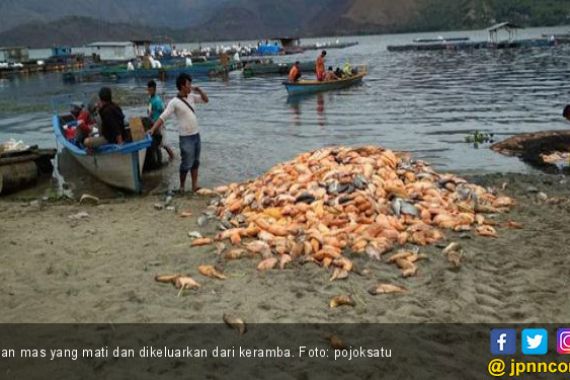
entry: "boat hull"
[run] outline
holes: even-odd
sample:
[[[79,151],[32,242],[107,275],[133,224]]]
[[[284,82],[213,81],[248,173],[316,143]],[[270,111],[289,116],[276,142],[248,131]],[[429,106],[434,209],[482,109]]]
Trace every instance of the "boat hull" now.
[[[329,81],[300,81],[293,83],[287,82],[283,82],[289,95],[298,95],[314,93],[345,88],[357,84],[361,82],[366,73],[358,73],[352,77],[344,79]]]
[[[121,145],[107,145],[98,149],[92,154],[88,154],[85,150],[78,147],[66,139],[61,132],[60,118],[55,114],[52,119],[52,123],[57,141],[70,151],[71,155],[92,175],[101,181],[112,186],[136,192],[142,192],[142,183],[141,179],[143,166],[146,155],[146,150],[151,144],[152,140],[150,136],[147,136],[142,140]]]
[[[108,185],[136,192],[142,192],[141,180],[143,164],[146,156],[146,149],[128,154],[122,154],[118,153],[114,154],[100,155],[96,154],[89,156],[85,156],[73,155],[74,158],[92,175]]]

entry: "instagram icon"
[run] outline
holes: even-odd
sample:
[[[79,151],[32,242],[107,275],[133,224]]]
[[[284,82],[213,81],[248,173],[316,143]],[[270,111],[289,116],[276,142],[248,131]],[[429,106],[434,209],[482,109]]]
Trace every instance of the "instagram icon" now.
[[[559,328],[557,331],[557,351],[559,354],[563,354],[567,355],[570,354],[570,329],[568,328]]]

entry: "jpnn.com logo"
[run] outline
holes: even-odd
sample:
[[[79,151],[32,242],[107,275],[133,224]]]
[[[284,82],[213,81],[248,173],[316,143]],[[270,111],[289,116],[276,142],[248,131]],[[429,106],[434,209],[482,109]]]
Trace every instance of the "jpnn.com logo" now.
[[[512,355],[516,353],[516,329],[492,329],[490,339],[490,350],[493,355]]]

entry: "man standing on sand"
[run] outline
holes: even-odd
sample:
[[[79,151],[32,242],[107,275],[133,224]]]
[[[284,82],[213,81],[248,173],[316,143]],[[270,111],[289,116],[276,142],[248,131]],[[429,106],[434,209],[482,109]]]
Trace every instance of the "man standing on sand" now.
[[[318,57],[316,61],[315,67],[316,77],[318,81],[323,81],[325,77],[325,63],[324,58],[327,53],[324,49]]]
[[[180,170],[180,193],[184,192],[186,178],[189,170],[191,172],[192,186],[193,193],[199,189],[198,182],[198,173],[201,145],[197,118],[195,112],[195,107],[196,103],[208,103],[209,99],[206,93],[198,87],[192,86],[192,78],[189,74],[183,73],[177,77],[176,84],[178,91],[178,95],[170,101],[164,111],[150,129],[148,133],[153,134],[161,128],[165,121],[174,113],[176,116],[179,132],[179,138],[181,159]]]

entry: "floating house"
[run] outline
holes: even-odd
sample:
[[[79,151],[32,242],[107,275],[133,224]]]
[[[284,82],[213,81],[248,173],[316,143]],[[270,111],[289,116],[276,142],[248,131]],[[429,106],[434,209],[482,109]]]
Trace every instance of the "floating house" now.
[[[28,48],[22,47],[0,47],[0,62],[13,63],[18,63],[25,62],[29,60],[29,52]]]
[[[126,61],[134,59],[137,57],[137,53],[136,44],[131,41],[124,42],[95,42],[86,46],[90,48],[91,54],[96,54],[101,61]]]
[[[467,38],[429,39],[416,39],[413,44],[401,45],[390,45],[386,48],[390,51],[414,51],[437,50],[456,50],[479,49],[501,49],[527,47],[547,47],[556,45],[556,39],[547,38],[517,39],[517,31],[523,27],[510,22],[504,22],[494,25],[487,29],[489,36],[488,41],[471,41]],[[501,39],[503,32],[509,34],[507,39]]]
[[[57,47],[52,47],[51,52],[51,57],[67,57],[72,55],[72,48],[68,46],[55,46]]]
[[[496,44],[502,41],[499,40],[501,30],[509,34],[508,35],[508,42],[510,43],[514,42],[517,38],[517,31],[524,28],[511,22],[503,22],[498,24],[497,24],[490,27],[486,30],[489,32],[489,42]]]

